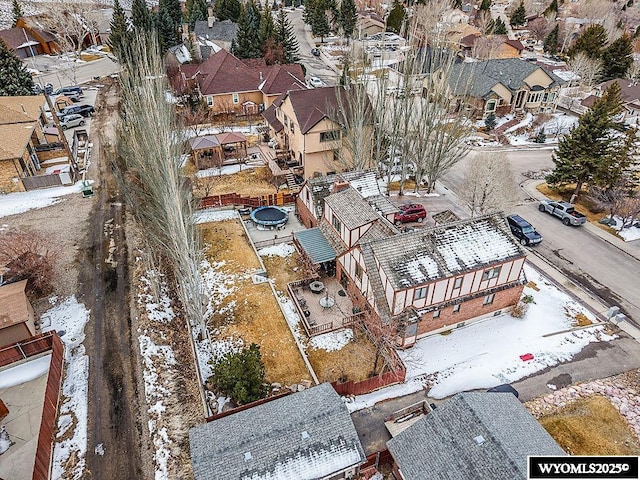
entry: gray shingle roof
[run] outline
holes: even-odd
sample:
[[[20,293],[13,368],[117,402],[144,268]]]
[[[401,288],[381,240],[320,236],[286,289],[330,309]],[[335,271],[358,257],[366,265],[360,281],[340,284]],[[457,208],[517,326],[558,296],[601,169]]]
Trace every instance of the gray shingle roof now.
[[[484,216],[407,233],[370,242],[371,249],[376,259],[386,273],[392,285],[398,290],[427,283],[438,278],[444,278],[510,259],[525,256],[525,253],[517,242],[506,232],[503,221],[499,215]]]
[[[212,28],[208,28],[208,21],[204,20],[205,21],[196,21],[194,31],[197,36],[209,40],[217,40],[227,42],[231,42],[236,38],[238,29],[238,24],[231,21],[232,20],[216,21],[214,22]]]
[[[455,95],[469,94],[474,97],[486,97],[497,83],[501,83],[513,92],[525,86],[524,80],[536,70],[541,69],[556,83],[562,83],[561,79],[539,65],[516,58],[496,59],[470,63],[465,62],[455,64],[452,69],[452,73],[448,76],[449,85]]]
[[[365,456],[356,431],[346,407],[331,385],[326,383],[321,385],[262,404],[193,428],[189,431],[191,459],[196,480],[301,480],[321,478],[363,462]]]
[[[387,445],[406,480],[457,480],[464,479],[485,480],[506,479],[515,480],[527,478],[527,455],[567,455],[512,393],[493,393],[471,392],[457,395],[389,441]]]
[[[325,199],[325,203],[330,206],[332,210],[348,229],[352,230],[358,227],[380,218],[366,200],[354,189],[350,187],[346,189],[328,196]]]

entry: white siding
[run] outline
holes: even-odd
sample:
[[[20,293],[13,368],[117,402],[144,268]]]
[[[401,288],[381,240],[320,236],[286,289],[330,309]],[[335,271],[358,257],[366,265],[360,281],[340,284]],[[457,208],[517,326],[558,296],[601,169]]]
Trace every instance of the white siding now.
[[[460,294],[465,295],[471,293],[474,276],[475,274],[472,272],[464,275],[463,281]]]
[[[512,268],[513,262],[508,262],[504,264],[503,264],[499,275],[497,281],[497,283],[502,284],[509,282],[508,281],[509,276],[511,268]]]
[[[433,298],[431,304],[439,303],[445,300],[446,291],[448,282],[445,280],[443,281],[436,282],[435,287]]]
[[[509,275],[508,281],[515,281],[519,278],[525,259],[523,258],[517,260],[513,262],[513,267],[512,265],[511,271]]]
[[[407,298],[407,292],[406,290],[402,290],[395,295],[395,302],[394,306],[393,311],[394,314],[398,314],[402,312],[404,310],[405,306],[405,302]]]

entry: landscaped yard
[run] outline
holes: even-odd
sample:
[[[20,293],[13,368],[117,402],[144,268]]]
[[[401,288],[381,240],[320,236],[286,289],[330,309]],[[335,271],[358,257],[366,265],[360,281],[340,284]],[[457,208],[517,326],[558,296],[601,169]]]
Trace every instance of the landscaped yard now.
[[[276,187],[270,182],[272,175],[268,167],[243,167],[242,171],[228,175],[216,175],[199,178],[193,177],[193,182],[194,195],[198,197],[209,195],[215,195],[233,193],[245,196],[258,196],[278,193]]]
[[[200,226],[206,248],[205,253],[209,265],[204,272],[210,298],[208,325],[213,337],[227,344],[241,340],[245,346],[253,342],[260,345],[268,382],[287,384],[297,383],[302,380],[311,378],[282,313],[268,283],[253,284],[252,274],[260,269],[260,264],[238,219],[205,223]]]
[[[597,395],[587,398],[581,399],[568,405],[555,414],[542,417],[539,420],[542,425],[567,453],[574,455],[640,455],[640,443],[625,420],[606,397]]]

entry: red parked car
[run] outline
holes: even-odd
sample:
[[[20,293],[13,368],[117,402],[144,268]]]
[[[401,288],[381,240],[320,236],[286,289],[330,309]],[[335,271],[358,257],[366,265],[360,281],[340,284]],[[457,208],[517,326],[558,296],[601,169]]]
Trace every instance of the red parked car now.
[[[414,222],[421,222],[427,217],[427,213],[423,205],[417,204],[410,204],[408,205],[404,205],[400,207],[400,211],[395,214],[394,218],[394,222],[397,226],[403,223]]]

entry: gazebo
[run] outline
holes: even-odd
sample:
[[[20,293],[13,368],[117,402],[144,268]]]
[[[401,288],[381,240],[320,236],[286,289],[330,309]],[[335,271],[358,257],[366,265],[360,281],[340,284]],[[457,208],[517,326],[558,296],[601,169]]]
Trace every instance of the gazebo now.
[[[195,166],[199,169],[204,169],[221,166],[224,158],[222,147],[216,135],[208,135],[204,136],[190,138],[189,141]]]
[[[244,134],[236,132],[228,132],[224,133],[216,134],[217,139],[223,150],[224,159],[230,158],[237,159],[242,159],[247,157],[247,140]]]

